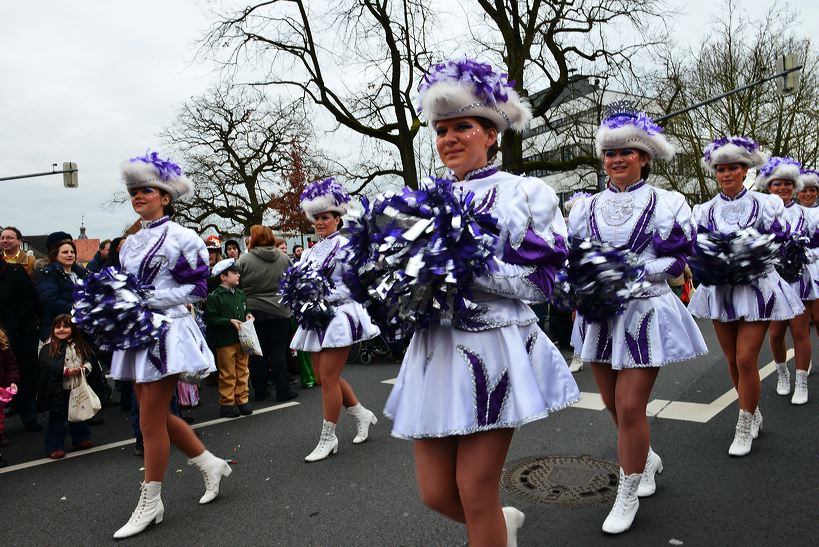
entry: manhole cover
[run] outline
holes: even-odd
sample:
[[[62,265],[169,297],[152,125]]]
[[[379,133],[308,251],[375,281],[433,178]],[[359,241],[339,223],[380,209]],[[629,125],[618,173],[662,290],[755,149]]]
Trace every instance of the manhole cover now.
[[[583,506],[610,505],[616,497],[619,474],[619,464],[586,456],[546,456],[548,457],[529,458],[513,461],[505,467],[501,481],[502,488],[509,494],[530,502],[570,506]]]

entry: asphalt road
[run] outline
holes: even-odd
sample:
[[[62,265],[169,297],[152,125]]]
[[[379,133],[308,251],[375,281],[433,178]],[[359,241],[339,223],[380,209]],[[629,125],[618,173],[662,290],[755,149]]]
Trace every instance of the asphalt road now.
[[[353,445],[354,424],[343,415],[338,428],[340,447],[335,458],[308,465],[302,459],[316,445],[321,425],[320,391],[302,390],[296,403],[231,421],[207,424],[218,417],[215,387],[202,390],[202,404],[191,411],[207,446],[215,454],[235,461],[233,475],[224,481],[219,499],[206,506],[196,504],[203,491],[201,475],[173,450],[163,492],[165,521],[121,545],[275,545],[400,546],[465,545],[465,530],[428,510],[418,499],[414,478],[411,443],[390,437],[390,421],[381,417],[364,445]],[[519,537],[520,546],[655,545],[816,545],[819,537],[819,474],[816,462],[819,450],[819,374],[810,377],[810,403],[799,408],[775,394],[775,373],[764,380],[761,405],[765,426],[749,457],[731,459],[727,454],[737,416],[735,401],[706,422],[651,417],[652,445],[664,460],[665,472],[658,479],[658,494],[643,501],[631,531],[611,538],[599,531],[609,506],[574,508],[530,503],[503,493],[504,503],[518,506],[527,516]],[[7,433],[13,445],[3,451],[11,467],[0,471],[4,525],[0,527],[0,545],[111,545],[111,534],[129,518],[138,498],[142,461],[131,452],[129,415],[115,407],[103,409],[104,425],[93,428],[92,435],[99,448],[54,462],[42,459],[42,433],[25,433],[17,417],[7,419]],[[585,455],[616,462],[616,438],[606,411],[571,407],[517,431],[507,460],[544,455]],[[713,353],[693,361],[669,366],[661,372],[652,399],[711,404],[732,388],[709,323],[700,324]],[[384,382],[397,376],[398,364],[349,365],[344,372],[364,404],[379,414],[392,387]],[[575,375],[584,393],[597,391],[590,372],[586,369]],[[766,347],[759,362],[763,366],[772,360]]]

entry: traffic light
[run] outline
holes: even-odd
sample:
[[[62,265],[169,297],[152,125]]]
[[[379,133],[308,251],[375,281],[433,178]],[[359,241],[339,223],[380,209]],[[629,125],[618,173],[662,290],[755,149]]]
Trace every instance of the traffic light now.
[[[64,187],[69,188],[78,188],[78,174],[77,163],[73,162],[63,162],[63,181]]]
[[[780,95],[788,95],[798,92],[800,87],[800,82],[801,66],[800,69],[792,71],[777,78],[777,88]],[[777,60],[777,73],[779,73],[793,69],[802,64],[795,54],[781,55]]]

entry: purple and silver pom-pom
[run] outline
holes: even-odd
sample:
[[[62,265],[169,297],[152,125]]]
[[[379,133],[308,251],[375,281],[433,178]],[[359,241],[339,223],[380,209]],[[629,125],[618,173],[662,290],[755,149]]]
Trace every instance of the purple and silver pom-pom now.
[[[767,272],[779,262],[779,244],[775,242],[773,234],[761,234],[753,228],[746,228],[735,233],[725,234],[718,232],[699,232],[694,254],[688,258],[688,263],[697,282],[707,286],[726,285],[741,285],[750,283]]]
[[[808,252],[808,245],[811,240],[802,234],[794,234],[779,247],[780,259],[776,268],[783,279],[789,283],[793,283],[799,280],[802,276],[805,268],[811,261]]]
[[[573,298],[571,284],[568,277],[568,272],[565,268],[558,271],[555,276],[553,290],[549,298],[550,303],[556,308],[565,312],[569,312],[575,308],[575,303]]]
[[[106,351],[143,349],[152,346],[168,326],[168,319],[162,315],[152,311],[145,303],[149,295],[148,290],[140,285],[135,276],[118,270],[109,266],[98,273],[89,275],[79,282],[74,294],[74,303],[72,313],[74,322],[91,338],[96,346]]]
[[[345,229],[345,235],[351,240],[346,249],[351,267],[345,274],[344,279],[354,298],[366,307],[385,335],[393,339],[405,337],[417,328],[425,328],[435,324],[468,325],[478,310],[470,300],[469,290],[475,277],[492,270],[497,242],[496,224],[486,203],[475,204],[473,192],[454,193],[451,180],[429,179],[429,185],[417,191],[405,188],[399,193],[389,193],[379,196],[371,205],[364,201],[365,211],[360,219],[354,219]]]
[[[289,268],[282,277],[280,283],[281,303],[291,309],[294,318],[299,326],[309,330],[325,330],[335,315],[335,311],[333,307],[327,300],[332,288],[326,276],[314,269],[311,264],[302,261]]]
[[[182,169],[176,164],[169,160],[162,159],[157,152],[152,152],[148,151],[144,156],[130,158],[130,162],[139,162],[151,164],[157,169],[160,179],[166,181],[173,177],[178,177],[182,176]]]
[[[585,320],[592,322],[602,322],[622,312],[627,301],[639,296],[650,284],[644,281],[644,269],[637,256],[629,250],[614,246],[608,243],[589,239],[572,240],[567,269],[569,299]]]

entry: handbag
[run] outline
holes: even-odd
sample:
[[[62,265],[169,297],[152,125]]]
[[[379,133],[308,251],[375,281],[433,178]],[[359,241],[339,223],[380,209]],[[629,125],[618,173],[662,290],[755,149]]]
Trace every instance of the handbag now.
[[[689,304],[694,292],[693,281],[692,279],[686,279],[683,285],[682,292],[680,297],[681,301],[685,304]]]
[[[254,355],[261,356],[262,352],[260,342],[254,326],[254,319],[249,320],[241,323],[238,333],[241,350],[248,355]]]
[[[68,409],[68,420],[71,422],[81,422],[91,419],[101,408],[100,400],[88,384],[85,377],[85,370],[81,369],[79,384],[70,390]]]

